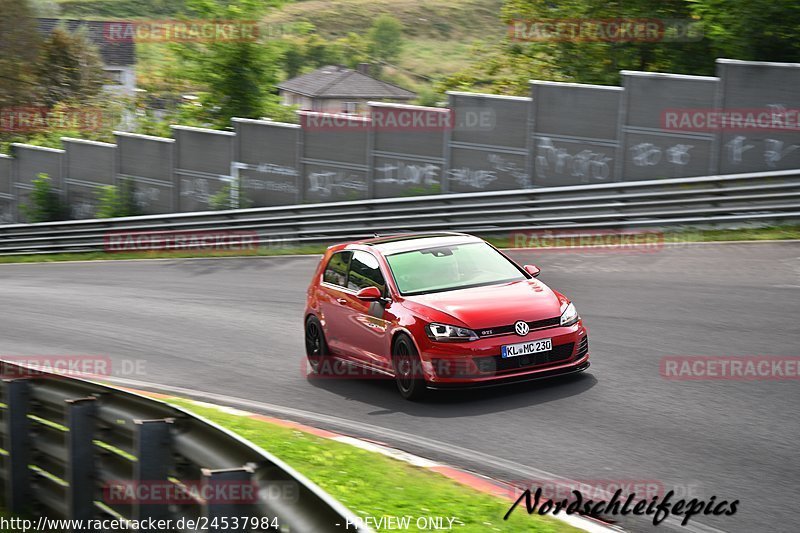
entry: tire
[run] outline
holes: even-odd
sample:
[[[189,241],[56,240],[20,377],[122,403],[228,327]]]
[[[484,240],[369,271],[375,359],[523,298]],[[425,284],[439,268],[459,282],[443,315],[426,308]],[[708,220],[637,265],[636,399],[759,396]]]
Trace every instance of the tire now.
[[[330,360],[329,361],[330,352],[324,335],[324,331],[321,323],[316,316],[311,315],[307,319],[305,325],[305,343],[306,353],[311,373],[319,375],[326,375]]]
[[[427,396],[429,391],[425,379],[421,375],[421,362],[417,351],[413,343],[409,337],[405,335],[400,335],[395,341],[393,345],[393,361],[397,386],[401,396],[405,399],[411,401],[419,401],[423,399]]]

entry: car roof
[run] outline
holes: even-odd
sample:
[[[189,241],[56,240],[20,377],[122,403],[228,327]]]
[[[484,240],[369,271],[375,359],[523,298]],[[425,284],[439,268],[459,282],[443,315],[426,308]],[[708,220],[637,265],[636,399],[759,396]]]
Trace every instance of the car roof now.
[[[441,246],[449,246],[459,244],[478,242],[484,242],[480,238],[467,234],[451,232],[440,232],[436,233],[421,233],[401,234],[386,236],[378,236],[374,238],[361,241],[352,244],[359,244],[375,249],[384,255],[389,255],[398,253],[418,250]]]

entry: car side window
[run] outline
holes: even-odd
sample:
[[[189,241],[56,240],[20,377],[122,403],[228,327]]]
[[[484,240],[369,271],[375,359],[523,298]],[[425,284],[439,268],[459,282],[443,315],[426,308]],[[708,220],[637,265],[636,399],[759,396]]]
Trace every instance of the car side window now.
[[[338,252],[332,255],[323,274],[323,281],[327,283],[343,287],[345,287],[347,283],[347,274],[352,252]]]
[[[347,287],[352,290],[357,291],[364,288],[372,286],[376,287],[381,290],[381,294],[385,294],[385,281],[380,269],[379,262],[372,254],[361,251],[356,251],[351,259]]]

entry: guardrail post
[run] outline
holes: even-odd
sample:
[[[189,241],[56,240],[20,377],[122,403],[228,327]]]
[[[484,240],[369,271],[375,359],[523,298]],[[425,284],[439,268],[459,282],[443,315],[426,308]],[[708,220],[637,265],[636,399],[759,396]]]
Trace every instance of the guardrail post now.
[[[95,487],[94,456],[94,438],[96,398],[89,397],[80,399],[66,400],[67,408],[67,445],[68,459],[67,470],[69,519],[86,520],[93,518],[94,514]]]
[[[135,420],[136,429],[134,446],[135,454],[137,461],[134,467],[134,485],[138,486],[143,483],[167,483],[172,460],[171,429],[174,419],[169,418],[157,420]],[[142,503],[137,500],[134,504],[133,514],[136,520],[143,520],[152,519],[157,520],[170,518],[169,502],[160,503]]]
[[[207,517],[210,531],[227,531],[232,525],[223,523],[229,518],[253,516],[252,510],[258,497],[257,487],[253,480],[253,469],[246,466],[241,468],[217,470],[202,469],[203,478],[202,485],[203,494],[207,499],[203,507],[203,514]]]
[[[6,490],[6,502],[7,510],[15,514],[24,514],[28,509],[31,498],[31,477],[29,468],[30,460],[30,440],[28,412],[29,414],[30,384],[25,379],[6,380],[7,400],[7,409],[6,432],[8,436],[8,474]]]

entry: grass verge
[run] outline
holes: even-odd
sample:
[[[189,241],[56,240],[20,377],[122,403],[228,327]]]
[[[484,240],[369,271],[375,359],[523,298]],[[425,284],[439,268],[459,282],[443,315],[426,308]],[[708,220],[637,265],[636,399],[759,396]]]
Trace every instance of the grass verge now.
[[[528,514],[518,507],[506,522],[502,518],[510,507],[510,502],[461,485],[435,472],[410,465],[377,453],[230,412],[183,399],[169,398],[168,402],[191,411],[235,432],[280,458],[317,484],[359,516],[379,518],[385,516],[401,517],[412,516],[412,525],[417,517],[457,517],[452,530],[462,532],[512,531],[551,532],[576,532],[581,531],[552,518]]]
[[[239,251],[217,251],[213,252],[191,251],[180,252],[176,251],[110,252],[91,252],[33,255],[0,256],[0,263],[26,263],[74,261],[147,259],[170,259],[212,257],[276,256],[287,255],[322,254],[328,245],[314,245],[265,247],[246,253]],[[663,243],[683,243],[724,241],[783,240],[800,239],[800,225],[785,225],[765,228],[715,229],[668,231],[663,233]],[[503,248],[512,247],[516,245],[509,236],[502,236],[485,234],[481,236],[496,246]]]
[[[131,252],[105,252],[101,251],[91,252],[19,255],[13,256],[0,256],[0,263],[24,263],[74,261],[109,260],[154,259],[172,259],[209,257],[220,258],[244,257],[255,256],[268,256],[318,254],[322,254],[328,246],[325,245],[310,245],[306,246],[264,247],[251,252],[233,251],[215,251],[211,252],[197,251],[153,251]]]

